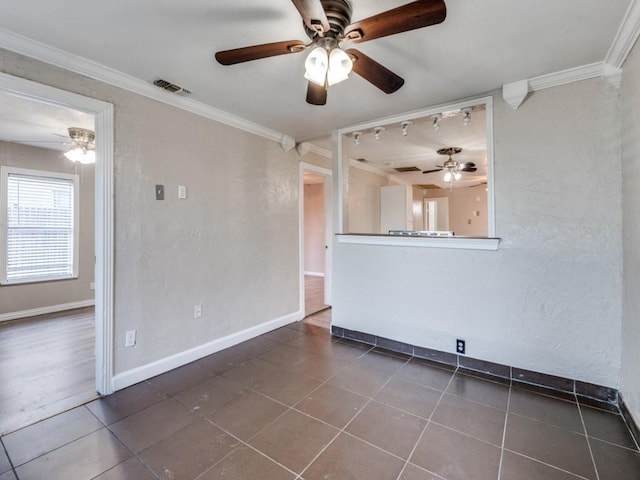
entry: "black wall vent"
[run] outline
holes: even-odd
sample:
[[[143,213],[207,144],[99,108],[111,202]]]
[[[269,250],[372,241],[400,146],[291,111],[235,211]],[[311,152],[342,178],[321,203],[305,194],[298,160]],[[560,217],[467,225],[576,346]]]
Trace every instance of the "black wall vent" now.
[[[153,81],[153,85],[180,96],[186,96],[191,94],[191,91],[190,91],[168,81],[162,79],[158,79]]]

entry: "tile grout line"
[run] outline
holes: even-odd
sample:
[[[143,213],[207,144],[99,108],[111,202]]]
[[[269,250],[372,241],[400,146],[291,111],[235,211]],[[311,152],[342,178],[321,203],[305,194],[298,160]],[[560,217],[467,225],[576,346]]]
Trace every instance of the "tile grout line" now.
[[[242,444],[251,449],[295,475],[296,480],[300,478],[303,472],[307,469],[310,464],[299,474],[287,467],[250,444],[248,442],[257,436],[274,423],[285,415],[290,411],[295,411],[329,426],[336,429],[336,427],[325,422],[295,408],[302,401],[309,395],[315,392],[329,382],[335,375],[333,375],[323,382],[317,387],[305,395],[305,398],[303,398],[291,406],[249,387],[243,385],[244,388],[253,393],[269,399],[287,408],[284,412],[266,425],[260,430],[244,441],[213,421],[205,417],[201,417],[206,421],[219,428],[227,434],[236,439]],[[226,455],[199,475],[193,480],[196,480],[213,468],[234,452],[238,448],[236,447]],[[374,348],[370,348],[361,355],[355,358],[360,359]],[[320,453],[322,453],[326,448],[342,431],[338,431],[336,435]],[[312,462],[318,457],[316,455]],[[365,404],[360,411],[364,408]]]
[[[288,405],[280,401],[262,393],[253,388],[234,381],[250,392],[269,399],[287,408],[282,414],[278,416],[253,435],[244,441],[224,428],[213,421],[207,418],[207,416],[201,418],[206,421],[215,426],[236,440],[240,443],[280,466],[294,475],[296,479],[301,478],[301,474],[295,472],[251,445],[248,442],[261,433],[267,428],[290,411],[294,411],[302,413],[293,407],[305,399],[300,400],[293,405]],[[237,450],[238,447],[234,448],[217,462],[216,462],[195,478],[194,480],[201,478],[205,473],[209,471]],[[305,395],[305,398],[329,382],[330,377],[314,389]],[[311,418],[316,418],[306,414]],[[212,411],[209,415],[213,413]]]
[[[503,462],[505,445],[507,426],[510,407],[511,394],[512,388],[512,379],[510,382],[508,395],[507,399],[507,403],[505,415],[502,440],[500,452],[500,456],[498,472],[497,480],[500,480]]]
[[[541,460],[527,455],[507,448],[505,448],[505,452],[506,451],[513,454],[527,459],[531,461],[539,464],[544,465],[554,470],[560,471],[567,474],[579,479],[588,480],[593,480],[573,472],[548,463]]]
[[[378,394],[398,373],[410,360],[412,357],[408,357],[401,367],[396,370],[385,382],[367,401],[359,410],[338,432],[320,451],[307,465],[300,473],[300,478],[309,468],[329,447],[337,438],[340,434],[344,433],[350,435],[349,432],[344,431],[373,400],[374,396]],[[369,350],[357,358],[360,358],[374,350],[375,346],[371,346]],[[357,437],[354,437],[361,441],[365,441]],[[386,451],[376,446],[375,447],[383,451]]]
[[[576,402],[578,410],[584,431],[584,433],[587,444],[594,469],[596,477],[596,480],[600,480],[598,470],[593,453],[590,440],[589,441],[589,436],[583,416],[581,407],[576,395]]]
[[[435,412],[443,398],[446,392],[449,388],[459,369],[459,367],[456,367],[452,374],[450,379],[446,386],[443,390],[426,423],[421,433],[418,437],[412,449],[407,458],[403,467],[399,473],[396,480],[401,480],[402,475],[406,468],[417,447],[424,435],[428,427]]]
[[[10,456],[7,450],[3,440],[1,440],[5,437],[0,437],[0,445],[5,453],[6,456],[8,461],[11,468],[11,470],[15,477],[19,480],[19,478],[16,469]]]

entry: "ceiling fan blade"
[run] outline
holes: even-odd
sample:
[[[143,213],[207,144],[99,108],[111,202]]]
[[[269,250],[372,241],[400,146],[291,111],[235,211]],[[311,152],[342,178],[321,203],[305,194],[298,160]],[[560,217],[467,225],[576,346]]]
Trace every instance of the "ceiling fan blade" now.
[[[446,6],[443,0],[418,0],[354,23],[347,27],[344,35],[346,39],[359,43],[382,37],[396,34],[437,24],[443,22],[446,17]]]
[[[308,84],[307,96],[306,99],[307,103],[314,105],[325,105],[327,98],[327,89],[323,86],[317,84],[313,82],[309,81]]]
[[[422,171],[423,174],[433,173],[434,172],[438,172],[444,170],[441,168],[437,168],[439,169],[435,169]]]
[[[477,170],[477,168],[475,167],[464,167],[459,169],[461,170],[459,171],[468,172],[476,172]]]
[[[314,31],[321,32],[325,32],[329,30],[330,26],[325,12],[320,0],[292,0],[307,27]]]
[[[476,166],[474,162],[464,162],[459,164],[460,168],[474,167]]]
[[[216,60],[223,65],[231,65],[259,59],[286,54],[293,53],[303,50],[305,46],[304,42],[296,40],[292,40],[251,46],[217,52],[215,55]]]
[[[345,51],[354,59],[353,67],[353,71],[383,91],[388,94],[393,93],[403,86],[405,80],[385,67],[356,49],[349,49]]]

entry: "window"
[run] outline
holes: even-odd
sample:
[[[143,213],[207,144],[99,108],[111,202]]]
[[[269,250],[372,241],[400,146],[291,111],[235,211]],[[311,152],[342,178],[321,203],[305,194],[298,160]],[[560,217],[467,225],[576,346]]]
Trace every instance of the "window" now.
[[[78,175],[32,170],[2,166],[0,170],[1,189],[0,208],[0,217],[1,275],[0,284],[11,284],[76,278],[78,270]]]

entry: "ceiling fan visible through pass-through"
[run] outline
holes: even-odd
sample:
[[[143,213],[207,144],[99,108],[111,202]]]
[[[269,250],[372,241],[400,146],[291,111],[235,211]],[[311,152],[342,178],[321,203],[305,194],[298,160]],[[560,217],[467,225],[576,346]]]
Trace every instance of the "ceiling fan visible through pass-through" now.
[[[436,165],[437,169],[426,170],[421,173],[426,174],[442,171],[445,170],[443,180],[452,186],[453,181],[461,179],[461,172],[476,172],[477,170],[475,163],[471,162],[460,163],[453,159],[453,155],[461,153],[463,148],[457,147],[449,147],[437,150],[438,155],[445,155],[449,158],[441,165]]]
[[[344,42],[360,43],[375,39],[433,25],[443,22],[446,17],[446,6],[443,0],[417,0],[351,24],[352,7],[349,0],[291,0],[302,17],[306,32],[311,41],[307,43],[297,40],[285,41],[252,46],[216,52],[215,57],[221,65],[231,65],[274,56],[311,50],[305,62],[305,77],[308,81],[307,102],[314,105],[326,105],[328,87],[346,79],[349,73],[353,71],[387,94],[397,91],[405,83],[402,78],[355,48],[343,50],[339,45]]]

